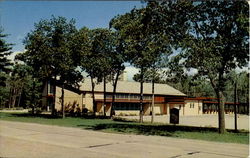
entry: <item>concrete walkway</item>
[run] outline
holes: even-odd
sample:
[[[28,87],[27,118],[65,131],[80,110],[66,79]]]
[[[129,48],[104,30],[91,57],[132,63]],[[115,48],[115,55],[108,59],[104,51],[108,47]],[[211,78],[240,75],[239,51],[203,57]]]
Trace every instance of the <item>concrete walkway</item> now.
[[[9,158],[89,158],[135,158],[139,157],[148,158],[207,158],[246,158],[248,155],[248,145],[226,143],[222,143],[202,141],[154,136],[130,135],[115,134],[92,131],[84,130],[79,129],[45,125],[4,121],[0,121],[0,157]]]
[[[179,123],[181,125],[197,126],[206,127],[218,127],[218,115],[204,114],[203,115],[195,116],[180,116]],[[239,124],[237,125],[238,129],[250,130],[249,129],[249,116],[247,115],[238,115],[237,123]],[[235,128],[234,123],[234,115],[230,115],[226,114],[225,117],[225,124],[227,129],[233,129]],[[162,115],[158,116],[155,116],[155,122],[164,123],[169,123],[170,117],[169,119],[169,115]],[[122,116],[122,118],[131,119],[135,120],[134,119],[138,120],[139,118],[139,116]],[[143,119],[145,121],[150,122],[151,120],[151,116],[144,116]]]

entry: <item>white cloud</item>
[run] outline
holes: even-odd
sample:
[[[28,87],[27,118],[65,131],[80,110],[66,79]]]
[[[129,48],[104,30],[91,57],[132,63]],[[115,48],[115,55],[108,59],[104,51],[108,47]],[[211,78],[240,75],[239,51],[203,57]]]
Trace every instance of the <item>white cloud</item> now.
[[[127,80],[129,81],[133,81],[133,77],[136,73],[140,72],[138,71],[140,70],[132,66],[129,66],[125,68],[125,70],[127,74]]]
[[[22,51],[15,51],[10,55],[6,57],[12,61],[14,61],[16,55],[24,52]]]
[[[198,73],[198,70],[194,68],[190,68],[186,73],[191,76],[192,76]]]

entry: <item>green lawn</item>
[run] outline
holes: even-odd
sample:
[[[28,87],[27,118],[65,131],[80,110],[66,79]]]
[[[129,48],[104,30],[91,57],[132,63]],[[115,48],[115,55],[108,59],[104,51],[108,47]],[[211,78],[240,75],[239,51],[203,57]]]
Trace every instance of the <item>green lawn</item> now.
[[[238,133],[234,133],[231,131],[229,131],[225,134],[218,134],[216,128],[207,128],[199,127],[183,126],[164,124],[156,124],[144,123],[142,124],[134,122],[128,122],[114,121],[109,119],[87,118],[81,118],[67,117],[64,119],[58,118],[54,118],[49,115],[38,115],[34,116],[29,114],[7,113],[0,113],[0,120],[16,121],[23,122],[37,123],[42,124],[62,126],[69,127],[73,127],[91,130],[118,133],[132,134],[151,135],[156,135],[172,137],[193,139],[197,139],[202,140],[223,142],[234,143],[249,144],[249,131],[241,131]]]

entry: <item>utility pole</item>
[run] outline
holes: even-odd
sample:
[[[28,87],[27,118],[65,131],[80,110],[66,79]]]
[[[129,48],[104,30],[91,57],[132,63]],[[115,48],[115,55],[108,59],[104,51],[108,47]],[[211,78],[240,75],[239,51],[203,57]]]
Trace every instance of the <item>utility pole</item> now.
[[[235,132],[237,132],[237,81],[235,81],[234,94],[234,114],[235,128]]]

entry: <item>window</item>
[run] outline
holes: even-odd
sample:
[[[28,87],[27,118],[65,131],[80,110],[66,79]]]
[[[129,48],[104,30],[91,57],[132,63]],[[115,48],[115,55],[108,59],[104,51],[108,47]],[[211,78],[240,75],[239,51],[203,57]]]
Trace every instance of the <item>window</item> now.
[[[115,110],[139,110],[140,109],[140,105],[137,103],[116,103],[114,107]]]
[[[48,94],[53,94],[54,92],[54,88],[53,84],[49,81],[48,82]]]

